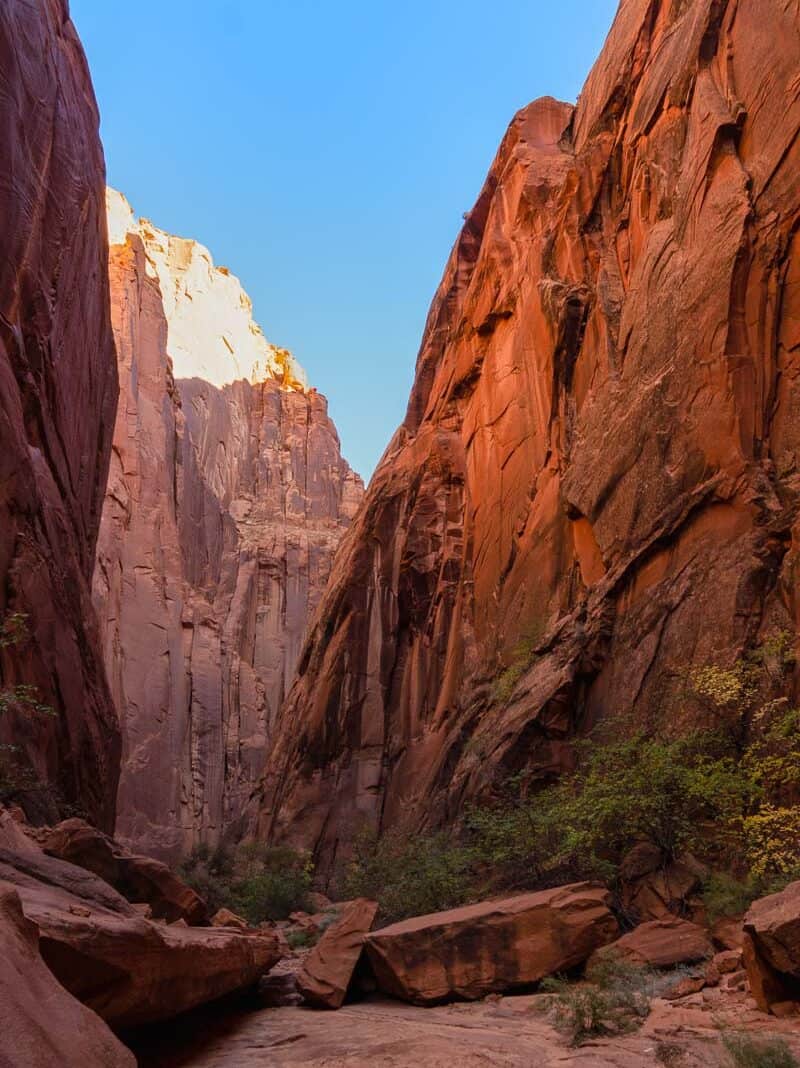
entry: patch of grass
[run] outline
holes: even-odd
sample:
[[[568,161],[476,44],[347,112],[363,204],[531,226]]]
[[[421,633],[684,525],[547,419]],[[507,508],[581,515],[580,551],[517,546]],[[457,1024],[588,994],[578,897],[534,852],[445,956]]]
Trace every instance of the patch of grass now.
[[[762,1038],[741,1033],[730,1032],[722,1034],[722,1043],[732,1068],[800,1068],[800,1063],[784,1040],[778,1037]]]

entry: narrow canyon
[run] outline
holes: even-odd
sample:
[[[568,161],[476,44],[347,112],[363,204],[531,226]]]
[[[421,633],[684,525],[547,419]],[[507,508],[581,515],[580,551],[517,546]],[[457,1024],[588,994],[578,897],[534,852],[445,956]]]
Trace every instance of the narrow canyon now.
[[[800,4],[795,0],[624,0],[576,104],[541,97],[515,114],[454,245],[427,317],[406,413],[367,488],[345,458],[327,403],[291,352],[267,339],[244,286],[199,240],[163,231],[108,183],[92,76],[66,0],[0,0],[0,710],[0,1068],[158,1068],[281,1065],[430,1068],[572,1064],[589,1068],[796,1068],[800,1059],[800,245]]]

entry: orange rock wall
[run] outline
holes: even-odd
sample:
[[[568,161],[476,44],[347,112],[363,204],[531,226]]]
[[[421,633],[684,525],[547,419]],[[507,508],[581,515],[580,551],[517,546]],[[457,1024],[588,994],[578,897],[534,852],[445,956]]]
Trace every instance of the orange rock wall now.
[[[761,632],[795,628],[797,609],[800,370],[800,93],[800,10],[780,0],[625,0],[576,108],[546,98],[516,115],[451,255],[427,322],[406,419],[391,441],[340,553],[281,719],[252,826],[259,834],[313,846],[329,866],[360,824],[430,826],[454,819],[465,801],[521,767],[547,776],[570,764],[570,740],[602,718],[628,716],[675,726],[696,713],[681,695],[681,673],[693,664],[729,661]]]

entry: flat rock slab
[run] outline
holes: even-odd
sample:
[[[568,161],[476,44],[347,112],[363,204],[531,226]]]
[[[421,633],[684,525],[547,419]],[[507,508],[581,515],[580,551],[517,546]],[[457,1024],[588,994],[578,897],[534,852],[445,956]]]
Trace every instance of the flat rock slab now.
[[[325,930],[318,943],[310,952],[297,976],[297,987],[307,1002],[315,1007],[337,1009],[344,1003],[348,988],[363,948],[365,937],[372,927],[378,908],[378,903],[364,899],[357,899],[346,904],[337,920]]]
[[[724,1063],[716,1022],[762,1033],[778,1033],[800,1055],[800,1033],[795,1023],[771,1019],[749,1009],[743,995],[721,1000],[713,1012],[683,1008],[658,1001],[640,1033],[599,1040],[579,1049],[571,1049],[542,1012],[542,996],[522,996],[425,1008],[379,999],[346,1005],[336,1013],[323,1013],[307,1008],[280,1008],[214,1018],[206,1011],[178,1022],[146,1048],[137,1046],[140,1068],[322,1068],[651,1068],[670,1063],[681,1068],[709,1068]],[[663,1051],[673,1058],[663,1062],[658,1055]]]
[[[473,1000],[494,992],[500,992],[532,984],[549,975],[569,970],[584,963],[594,950],[615,940],[619,933],[617,922],[610,910],[611,897],[604,885],[581,883],[409,919],[369,934],[364,945],[380,991],[416,1004],[429,1004],[460,998]]]

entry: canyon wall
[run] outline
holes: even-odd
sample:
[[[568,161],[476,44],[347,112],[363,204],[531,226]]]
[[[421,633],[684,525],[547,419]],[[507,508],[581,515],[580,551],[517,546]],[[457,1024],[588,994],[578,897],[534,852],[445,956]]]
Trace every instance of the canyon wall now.
[[[0,141],[0,442],[0,710],[1,782],[5,796],[19,796],[32,817],[51,818],[64,802],[76,806],[105,828],[112,827],[120,747],[116,718],[104,673],[89,591],[117,400],[117,372],[109,314],[103,156],[98,133],[99,120],[86,61],[64,0],[5,0],[0,7]]]
[[[324,396],[307,387],[304,374],[290,354],[269,344],[252,318],[251,304],[234,275],[215,265],[203,245],[167,234],[134,215],[122,195],[109,190],[112,317],[118,352],[121,396],[93,584],[109,677],[122,722],[123,754],[116,837],[152,855],[174,860],[200,842],[216,845],[225,831],[235,835],[238,820],[264,767],[277,710],[288,690],[310,616],[325,586],[334,551],[363,494],[362,484],[343,459]]]
[[[700,713],[684,694],[691,665],[729,662],[760,635],[796,626],[800,431],[800,8],[783,0],[623,0],[606,45],[576,106],[540,99],[516,115],[451,255],[428,318],[406,419],[391,441],[338,557],[280,721],[251,829],[260,835],[313,847],[327,868],[361,825],[420,827],[454,820],[463,804],[522,768],[543,778],[571,765],[571,739],[610,716],[673,729]]]

